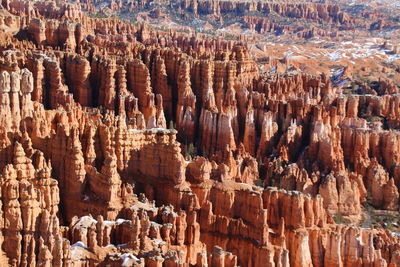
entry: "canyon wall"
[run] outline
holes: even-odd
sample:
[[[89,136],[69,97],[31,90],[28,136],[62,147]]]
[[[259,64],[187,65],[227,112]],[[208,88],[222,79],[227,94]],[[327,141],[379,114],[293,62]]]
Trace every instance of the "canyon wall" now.
[[[365,88],[375,94],[347,95],[324,74],[314,76],[297,71],[282,73],[261,72],[244,43],[209,39],[172,31],[160,32],[143,25],[133,25],[114,18],[105,19],[91,18],[81,8],[89,9],[95,1],[83,1],[79,4],[2,0],[3,9],[17,22],[19,35],[5,33],[0,46],[0,181],[2,190],[0,197],[0,265],[19,266],[328,266],[398,266],[400,262],[399,236],[390,230],[354,226],[362,220],[365,203],[389,212],[398,210],[400,180],[399,95],[395,85],[382,82],[379,88]],[[286,4],[286,8],[261,2],[242,3],[218,1],[188,1],[183,4],[193,12],[218,14],[246,10],[274,11],[291,17],[330,21],[343,24],[351,23],[335,6],[312,4]],[[354,225],[334,222],[338,215]],[[121,7],[121,1],[111,1],[115,10]]]

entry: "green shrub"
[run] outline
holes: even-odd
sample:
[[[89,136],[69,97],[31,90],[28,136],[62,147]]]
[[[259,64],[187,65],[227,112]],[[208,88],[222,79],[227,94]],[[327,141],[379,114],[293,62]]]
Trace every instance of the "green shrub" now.
[[[342,215],[340,214],[335,214],[333,218],[336,224],[343,224],[345,223]]]

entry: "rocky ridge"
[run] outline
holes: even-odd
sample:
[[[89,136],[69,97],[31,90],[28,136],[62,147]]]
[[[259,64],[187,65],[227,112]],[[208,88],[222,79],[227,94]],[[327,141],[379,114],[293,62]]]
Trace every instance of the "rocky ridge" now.
[[[79,5],[36,1],[3,1],[3,7],[19,28],[19,35],[5,34],[0,46],[0,118],[1,122],[0,165],[1,170],[0,263],[11,266],[77,266],[98,265],[125,266],[317,266],[345,265],[350,266],[396,266],[400,264],[399,237],[388,230],[337,224],[337,215],[355,224],[362,220],[365,202],[380,210],[398,211],[399,196],[398,98],[396,85],[382,83],[379,88],[366,88],[376,94],[347,95],[325,75],[314,76],[296,71],[280,74],[260,72],[245,44],[229,41],[207,40],[174,32],[159,32],[144,25],[136,26],[113,19],[89,18]],[[229,9],[228,2],[214,2]],[[121,4],[112,2],[116,9]]]

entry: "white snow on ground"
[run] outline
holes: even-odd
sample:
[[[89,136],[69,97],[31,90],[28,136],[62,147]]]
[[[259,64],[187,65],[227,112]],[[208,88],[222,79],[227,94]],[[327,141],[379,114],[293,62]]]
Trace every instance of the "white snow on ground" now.
[[[115,224],[115,221],[113,221],[105,220],[104,223],[106,225],[111,225]]]
[[[86,248],[86,247],[82,241],[79,241],[77,242],[70,247],[79,247],[87,249]]]
[[[163,240],[157,239],[153,239],[154,243],[157,245],[159,245],[165,243]]]
[[[293,54],[293,52],[292,51],[288,51],[283,54],[289,59]]]
[[[326,54],[332,61],[336,61],[342,58],[348,58],[352,59],[363,58],[374,56],[381,57],[386,57],[386,54],[384,50],[375,48],[352,48],[350,49],[340,49],[336,50],[333,52]]]
[[[117,219],[116,222],[117,224],[121,224],[125,222],[131,222],[129,220],[121,219]]]
[[[400,237],[400,233],[398,232],[392,232],[392,236],[395,236]]]
[[[167,133],[173,131],[174,131],[174,130],[163,128],[151,128],[149,129],[140,129],[142,130],[134,129],[130,129],[129,128],[130,132],[137,134],[139,133],[150,132],[154,133],[161,132]]]
[[[308,58],[316,58],[327,57],[331,61],[338,61],[342,59],[347,59],[353,64],[355,64],[355,59],[371,58],[375,58],[381,60],[387,60],[389,63],[400,58],[400,55],[388,55],[389,50],[384,50],[381,46],[385,41],[381,38],[371,38],[368,42],[364,43],[358,43],[351,41],[347,41],[343,42],[335,49],[327,50],[322,48],[320,49],[307,49],[301,50],[297,45],[290,46],[284,54],[288,59],[301,59],[305,57]],[[272,44],[268,44],[265,46],[272,46]],[[315,43],[320,43],[318,42],[312,41]]]
[[[329,54],[328,53],[328,57],[329,57],[331,61],[336,61],[342,57],[342,53],[338,50],[337,50],[333,52]]]
[[[140,259],[137,258],[137,257],[130,253],[125,253],[121,255],[122,262],[122,266],[131,266],[135,263],[140,263]]]
[[[387,63],[391,63],[398,59],[400,59],[400,54],[395,54],[397,55],[392,55],[388,57]]]
[[[76,225],[76,227],[88,228],[89,227],[93,224],[96,224],[97,222],[97,220],[96,220],[90,216],[84,216],[80,218]]]

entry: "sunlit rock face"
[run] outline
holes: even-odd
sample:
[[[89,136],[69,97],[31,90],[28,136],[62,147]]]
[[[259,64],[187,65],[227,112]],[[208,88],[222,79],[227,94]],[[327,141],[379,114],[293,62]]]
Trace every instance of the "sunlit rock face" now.
[[[372,47],[362,58],[374,57],[370,51],[381,51],[378,61],[387,59],[385,66],[378,68],[371,80],[365,80],[371,67],[343,66],[339,58],[351,59],[349,54],[314,46],[320,42],[336,40],[343,45],[352,45],[344,40],[351,30],[354,36],[390,28],[391,17],[386,13],[360,12],[363,24],[341,0],[334,4],[314,1],[185,1],[34,1],[9,0],[1,2],[0,19],[0,199],[0,266],[203,266],[391,266],[400,266],[400,243],[397,223],[389,220],[398,217],[400,176],[400,111],[396,67],[398,48],[388,42]],[[323,58],[318,59],[319,68],[308,55],[293,55],[306,47],[323,57],[329,54],[337,64],[326,73]],[[218,32],[194,32],[191,23],[199,23],[209,17],[213,29],[224,29],[222,38],[217,38]],[[225,22],[233,18],[248,31],[235,32],[236,26],[225,28]],[[267,44],[259,38],[270,33],[281,35],[282,41],[275,39]],[[127,10],[134,14],[137,24],[122,19]],[[154,19],[170,23],[171,28],[155,27]],[[285,43],[287,36],[294,36],[304,44]],[[281,19],[303,23],[302,27],[282,23]],[[385,216],[385,225],[376,220],[379,216]],[[284,57],[273,53],[284,48]],[[305,41],[316,36],[328,39]]]

